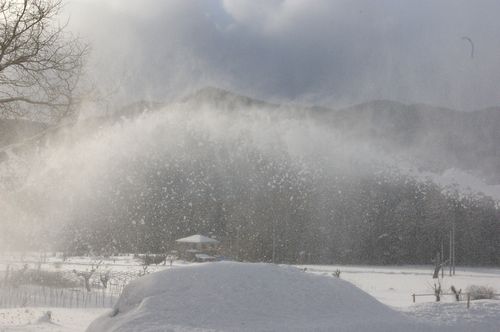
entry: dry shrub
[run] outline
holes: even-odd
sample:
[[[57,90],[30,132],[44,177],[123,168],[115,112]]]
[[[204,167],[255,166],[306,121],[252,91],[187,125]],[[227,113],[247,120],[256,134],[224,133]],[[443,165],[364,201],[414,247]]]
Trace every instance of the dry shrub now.
[[[472,300],[489,299],[494,299],[495,297],[495,290],[493,287],[477,285],[471,285],[467,287],[466,292],[470,294],[470,299]]]

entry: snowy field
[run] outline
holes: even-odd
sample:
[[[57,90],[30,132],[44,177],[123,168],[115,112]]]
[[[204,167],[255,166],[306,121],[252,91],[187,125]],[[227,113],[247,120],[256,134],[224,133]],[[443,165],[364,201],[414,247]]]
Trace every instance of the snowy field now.
[[[425,321],[431,322],[436,326],[453,328],[457,331],[500,331],[500,298],[493,300],[482,300],[472,301],[468,310],[465,300],[457,303],[453,296],[442,296],[441,302],[436,303],[434,296],[416,297],[416,303],[413,303],[411,294],[432,294],[436,280],[432,278],[433,266],[387,266],[383,267],[375,266],[330,266],[308,265],[299,268],[307,268],[307,272],[323,275],[331,275],[337,270],[341,271],[340,278],[348,281],[374,297],[379,301],[410,316]],[[468,286],[473,285],[487,286],[495,289],[496,293],[500,293],[500,268],[479,268],[457,267],[455,276],[449,277],[447,269],[441,282],[443,293],[449,293],[452,285],[457,289],[465,290]]]
[[[434,281],[431,276],[432,266],[390,266],[386,267],[364,266],[330,266],[308,265],[297,267],[301,269],[307,268],[306,273],[332,278],[335,271],[340,270],[340,279],[350,282],[382,303],[412,319],[430,324],[440,330],[467,331],[497,331],[500,324],[500,300],[486,300],[472,301],[470,309],[466,309],[466,301],[457,303],[451,296],[443,296],[441,303],[435,303],[433,296],[417,297],[414,305],[411,294],[433,294]],[[84,331],[94,319],[106,313],[111,312],[109,308],[91,308],[75,309],[55,307],[28,307],[26,308],[0,308],[0,331]],[[468,285],[481,285],[493,287],[498,293],[500,289],[500,268],[463,268],[459,267],[454,277],[449,277],[446,271],[442,285],[443,291],[448,293],[451,286],[465,290]],[[120,276],[128,276],[130,280],[137,279],[143,268],[140,261],[130,256],[121,256],[102,260],[100,269],[112,271]],[[48,259],[42,268],[69,272],[75,269],[88,270],[100,260],[82,257],[69,259],[63,264],[55,258]],[[192,265],[181,262],[174,262],[173,266],[166,265],[150,266],[147,273],[169,269],[177,270]],[[26,264],[27,259],[18,262],[14,259],[10,259],[0,267]],[[47,319],[47,311],[50,311],[51,319]]]
[[[133,254],[119,256],[103,257],[70,257],[63,259],[61,255],[51,255],[44,257],[39,254],[33,253],[29,253],[22,255],[15,253],[13,254],[6,254],[0,255],[0,271],[5,271],[7,266],[13,267],[18,269],[22,267],[26,264],[32,268],[38,268],[39,264],[43,270],[54,271],[70,272],[74,270],[81,271],[87,271],[99,264],[99,271],[111,271],[117,273],[127,274],[134,278],[143,271],[142,263],[139,259],[135,258]],[[148,266],[147,272],[154,272],[162,269],[166,266],[162,264],[156,265],[152,264]],[[182,262],[177,262],[177,264],[182,264]]]
[[[429,266],[349,266],[333,265],[329,266],[311,265],[304,265],[299,268],[307,268],[307,272],[324,275],[332,275],[336,270],[340,270],[340,278],[348,281],[373,296],[382,303],[401,310],[407,309],[413,306],[411,294],[432,294],[437,279],[432,279],[433,267]],[[449,277],[448,269],[445,269],[444,277],[441,281],[443,292],[449,293],[452,285],[457,289],[465,290],[469,285],[477,285],[494,287],[500,294],[500,268],[473,268],[457,267],[455,276]],[[416,304],[434,301],[434,296],[416,298]],[[443,296],[442,302],[455,302],[454,298],[450,296]]]

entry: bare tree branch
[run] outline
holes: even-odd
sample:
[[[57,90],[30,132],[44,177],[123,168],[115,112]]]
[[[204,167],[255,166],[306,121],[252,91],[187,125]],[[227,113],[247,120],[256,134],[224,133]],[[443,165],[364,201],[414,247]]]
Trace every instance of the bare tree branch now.
[[[83,101],[84,93],[78,91],[86,58],[89,52],[89,46],[66,31],[67,24],[60,25],[58,17],[63,5],[61,0],[0,0],[0,116],[11,117],[44,115],[47,121],[56,123],[67,117],[74,116],[77,111],[77,106]]]

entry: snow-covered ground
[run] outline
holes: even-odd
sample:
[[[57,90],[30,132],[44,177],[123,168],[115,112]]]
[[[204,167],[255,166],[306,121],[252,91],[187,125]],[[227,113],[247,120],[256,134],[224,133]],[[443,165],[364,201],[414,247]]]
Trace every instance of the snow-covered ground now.
[[[432,278],[433,267],[429,266],[386,266],[382,267],[368,266],[325,266],[314,265],[310,266],[301,266],[311,273],[323,275],[331,275],[337,270],[341,271],[340,277],[350,282],[371,295],[381,302],[410,316],[442,328],[451,328],[457,331],[500,331],[500,299],[471,301],[470,309],[467,309],[466,301],[456,302],[453,296],[447,295],[442,296],[441,302],[436,303],[433,296],[416,297],[416,303],[413,303],[411,294],[433,294],[433,287],[437,281]],[[467,286],[478,285],[492,287],[500,294],[500,268],[474,268],[458,267],[454,276],[450,277],[447,269],[441,282],[443,293],[449,293],[452,285],[465,292]]]
[[[307,272],[323,275],[331,275],[339,269],[341,279],[349,281],[381,302],[399,310],[403,310],[413,305],[411,294],[433,294],[434,285],[438,280],[432,279],[433,267],[429,266],[369,266],[315,265],[304,265],[299,268],[307,268]],[[444,277],[441,281],[442,291],[449,294],[452,284],[457,290],[462,289],[464,293],[468,285],[477,285],[494,287],[500,294],[500,268],[481,268],[457,267],[455,276],[449,277],[449,271],[445,269]],[[433,296],[416,298],[416,303],[434,302]],[[454,298],[450,296],[443,296],[442,302],[454,302]]]
[[[454,303],[438,303],[434,302],[417,304],[406,309],[409,316],[414,317],[422,321],[429,322],[433,325],[443,329],[448,328],[455,331],[497,332],[500,331],[500,300],[479,300],[474,302],[468,310],[466,305]]]
[[[131,254],[129,255],[105,257],[92,257],[84,256],[70,257],[63,259],[61,255],[43,257],[40,253],[27,253],[23,254],[17,253],[4,254],[0,254],[0,271],[5,271],[6,267],[15,268],[21,268],[26,264],[32,268],[39,268],[49,271],[71,271],[75,270],[80,271],[87,271],[99,264],[99,271],[107,271],[127,273],[134,277],[143,272],[142,262]],[[163,264],[155,265],[153,264],[148,266],[148,272],[154,272],[167,267]],[[182,262],[176,262],[176,264],[182,264]]]
[[[334,272],[340,269],[340,279],[350,282],[386,305],[410,319],[429,324],[439,330],[468,331],[499,331],[500,321],[500,300],[489,300],[473,301],[469,310],[464,302],[456,303],[451,296],[444,296],[441,303],[435,303],[433,296],[416,298],[417,303],[413,304],[411,294],[433,293],[432,266],[388,266],[384,267],[364,266],[327,266],[311,265],[298,267],[307,269],[305,275],[315,274],[335,281]],[[102,308],[70,309],[66,308],[13,308],[0,310],[0,331],[84,331],[92,320],[111,311]],[[171,282],[167,282],[169,287],[165,294],[177,300],[170,302],[179,304],[178,298],[183,302],[186,322],[192,321],[190,301],[182,298],[195,290],[190,285],[197,284],[201,287],[195,298],[199,301],[208,300],[213,297],[226,301],[227,297],[223,286],[230,284],[231,278],[219,285],[220,289],[214,290],[209,287],[210,275],[204,274],[195,280],[181,278],[186,284],[174,286]],[[446,293],[451,285],[464,290],[469,285],[481,285],[490,286],[500,292],[500,268],[466,268],[459,267],[452,278],[446,273],[441,285]],[[111,258],[104,262],[108,269],[133,275],[142,271],[141,263],[131,256]],[[330,312],[333,304],[326,301],[322,295],[313,296],[313,291],[303,293],[304,303],[310,300],[316,309],[314,314],[308,309],[301,309],[305,315],[312,315],[318,323],[317,327],[324,327],[325,321],[315,316],[322,312]],[[252,292],[262,292],[276,299],[272,292],[275,285],[286,286],[281,277],[275,280],[268,273],[260,271],[253,278],[258,281],[257,288]],[[71,258],[56,270],[68,270],[77,267],[85,271],[96,259],[82,258]],[[150,271],[172,270],[165,273],[174,272],[178,270],[191,269],[190,264],[175,262],[172,268],[167,265],[152,266]],[[245,304],[244,295],[240,294],[241,300],[228,302],[223,311],[229,314],[234,310],[244,318],[249,313],[245,311],[238,312],[238,305]],[[276,316],[279,320],[286,316],[286,312],[273,312],[269,310],[263,310],[263,317],[270,320]],[[173,331],[194,330],[192,325],[182,325],[182,319],[172,326]],[[238,281],[240,287],[251,293],[252,278]],[[215,307],[205,305],[212,314],[197,317],[208,321],[213,317]],[[300,316],[294,315],[289,322],[300,330]],[[359,314],[363,306],[365,294],[361,293],[361,304],[354,309]],[[257,323],[257,315],[254,311],[247,324]],[[46,311],[51,311],[51,323],[44,319]],[[259,309],[267,308],[268,302],[259,303]],[[287,299],[281,302],[291,303],[287,308],[292,311],[292,301]],[[251,276],[255,272],[241,271],[247,276]],[[356,319],[347,313],[339,316]],[[322,311],[321,306],[331,308],[326,311]],[[150,275],[142,280],[152,280]],[[243,276],[232,276],[238,280]],[[211,327],[207,324],[199,326]],[[203,265],[195,264],[197,268]],[[218,326],[212,326],[216,331]],[[170,279],[176,274],[171,274]],[[144,305],[149,305],[147,300]]]
[[[65,332],[84,331],[93,320],[98,316],[103,314],[110,309],[98,309],[94,308],[90,309],[47,308],[10,308],[8,309],[0,309],[0,331],[5,332],[13,331],[20,332],[32,332],[36,331],[53,332]]]
[[[312,331],[412,331],[433,330],[432,326],[417,321],[378,302],[372,297],[342,279],[305,273],[294,267],[260,263],[217,262],[182,267],[149,275],[133,282],[126,287],[115,308],[112,315],[104,315],[90,325],[88,332],[121,331]]]

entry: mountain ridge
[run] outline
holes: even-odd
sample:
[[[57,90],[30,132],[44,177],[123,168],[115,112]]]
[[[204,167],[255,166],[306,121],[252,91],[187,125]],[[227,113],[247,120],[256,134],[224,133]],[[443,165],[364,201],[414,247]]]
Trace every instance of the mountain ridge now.
[[[213,87],[207,87],[180,98],[177,102],[195,108],[204,105],[209,105],[217,109],[228,111],[242,109],[258,109],[290,111],[291,116],[305,114],[310,118],[328,128],[340,132],[343,136],[361,142],[370,144],[373,148],[409,161],[417,168],[433,172],[441,173],[449,169],[459,169],[485,180],[489,184],[500,184],[500,129],[500,107],[493,107],[472,112],[465,112],[422,104],[409,104],[388,100],[375,100],[338,109],[314,106],[286,105],[275,104],[234,93],[230,91]],[[111,122],[119,121],[124,117],[132,118],[146,112],[160,111],[169,104],[146,101],[139,101],[130,104],[111,114],[93,119],[80,120],[80,125],[97,128],[98,121]],[[47,129],[45,125],[24,120],[20,129],[3,130],[0,134],[0,146],[20,141],[28,135],[23,135],[22,126],[31,128],[30,134],[39,133]],[[0,120],[0,129],[10,127],[5,120]]]

